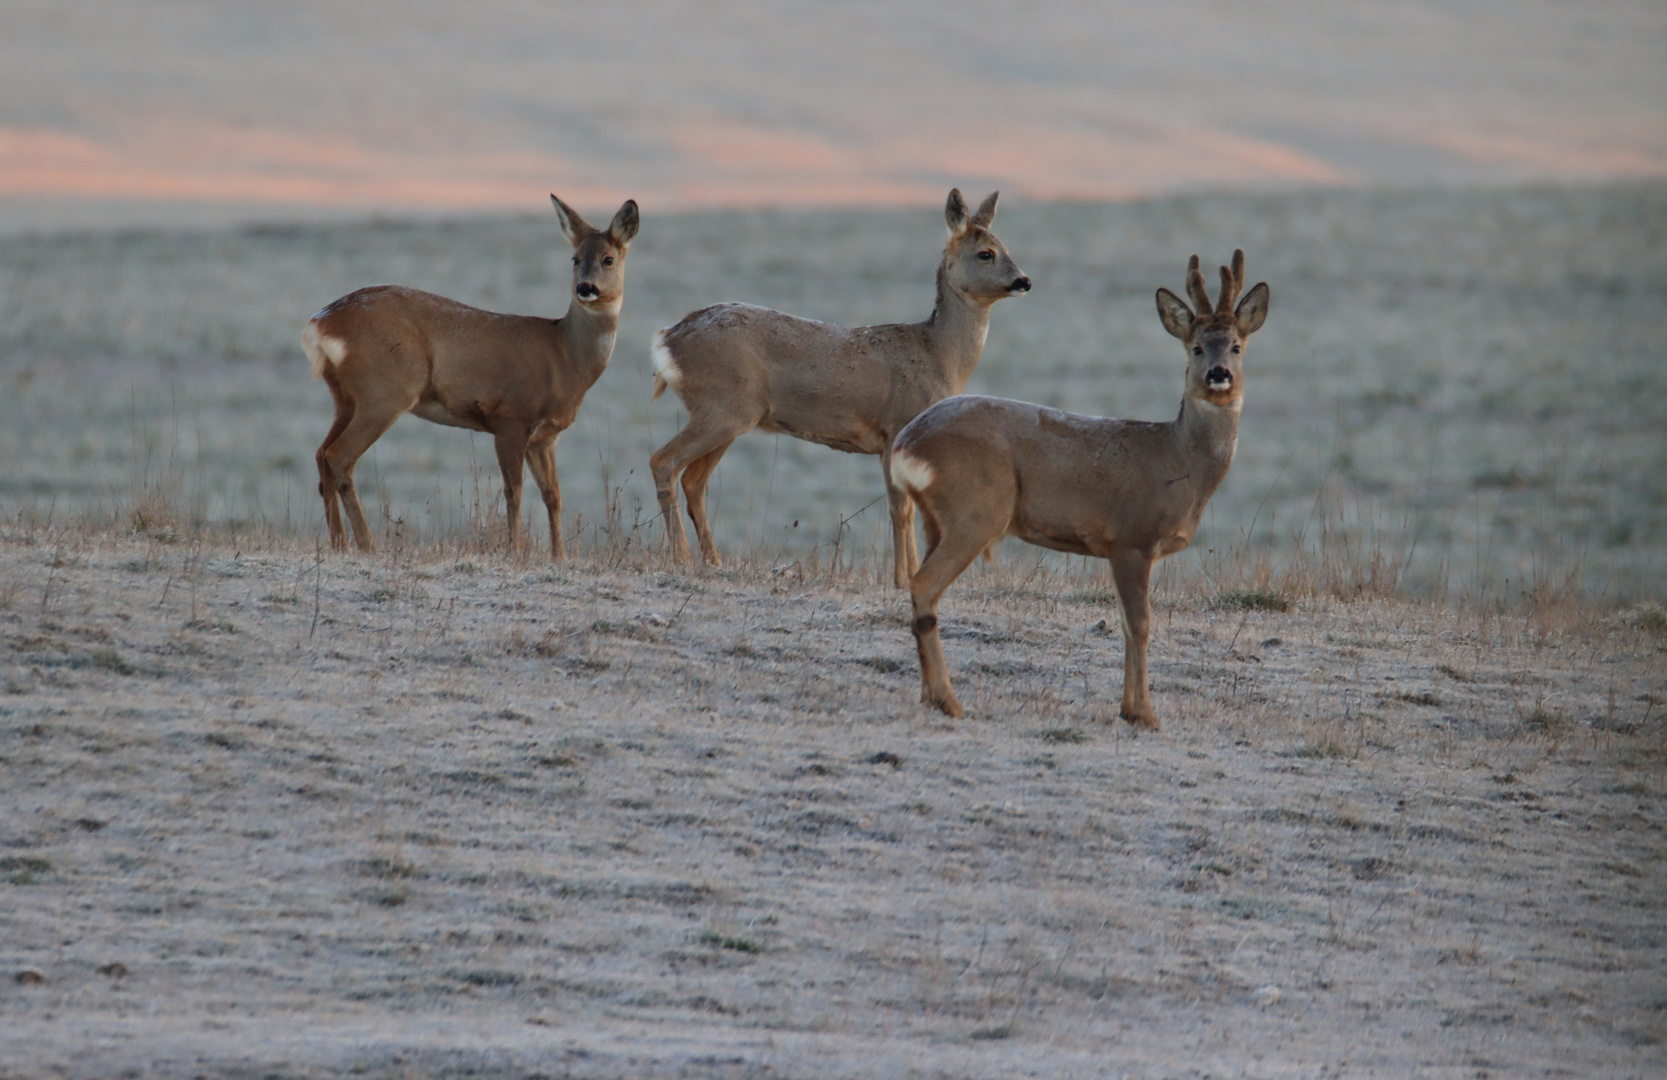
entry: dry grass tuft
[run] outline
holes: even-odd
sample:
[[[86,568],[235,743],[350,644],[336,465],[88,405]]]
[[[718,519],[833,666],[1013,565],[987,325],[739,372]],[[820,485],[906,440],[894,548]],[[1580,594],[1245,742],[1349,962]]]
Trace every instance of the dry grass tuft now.
[[[1219,610],[1236,610],[1286,612],[1291,609],[1292,603],[1288,595],[1283,593],[1265,590],[1241,591],[1224,593],[1215,597],[1209,605]]]
[[[1617,613],[1610,617],[1611,625],[1640,632],[1651,636],[1667,636],[1667,611],[1660,603],[1646,602]]]

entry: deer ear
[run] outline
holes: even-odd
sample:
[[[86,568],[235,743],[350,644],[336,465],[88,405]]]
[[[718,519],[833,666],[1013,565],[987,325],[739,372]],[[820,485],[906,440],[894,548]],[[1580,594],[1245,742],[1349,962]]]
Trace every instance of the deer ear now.
[[[988,228],[993,221],[996,211],[996,205],[1000,193],[997,191],[990,194],[980,205],[976,212],[971,215],[970,224],[977,227]]]
[[[1239,304],[1235,313],[1241,334],[1248,336],[1261,328],[1267,315],[1270,296],[1270,289],[1264,281],[1252,288]]]
[[[1166,330],[1173,336],[1184,341],[1190,333],[1195,319],[1194,314],[1185,302],[1165,288],[1159,288],[1156,293],[1156,303],[1159,316]]]
[[[577,212],[552,193],[551,198],[564,235],[576,247],[587,233],[595,230]]]
[[[622,247],[628,246],[639,230],[640,218],[637,202],[628,199],[621,207],[614,217],[609,227],[608,231],[615,243]]]
[[[946,222],[951,236],[956,236],[965,231],[968,225],[968,211],[962,195],[958,188],[950,190],[945,209]]]

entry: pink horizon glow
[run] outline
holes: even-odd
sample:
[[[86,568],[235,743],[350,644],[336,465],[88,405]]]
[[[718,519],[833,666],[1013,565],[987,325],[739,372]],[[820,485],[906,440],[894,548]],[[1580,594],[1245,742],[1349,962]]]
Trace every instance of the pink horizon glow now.
[[[893,137],[846,148],[808,134],[756,128],[718,116],[663,132],[674,165],[649,175],[612,181],[593,178],[573,162],[534,152],[396,153],[372,149],[345,138],[230,126],[158,127],[126,142],[108,142],[51,130],[0,128],[0,198],[162,201],[380,209],[471,210],[528,206],[549,189],[571,202],[608,203],[631,197],[672,208],[922,204],[941,200],[947,178],[969,188],[994,188],[1035,200],[1118,200],[1210,186],[1344,186],[1371,181],[1292,147],[1204,126],[1111,134],[1078,128],[1010,127],[918,138]],[[1574,177],[1667,177],[1667,159],[1641,151],[1578,151],[1521,138],[1479,138],[1463,131],[1421,131],[1421,143],[1470,162]]]

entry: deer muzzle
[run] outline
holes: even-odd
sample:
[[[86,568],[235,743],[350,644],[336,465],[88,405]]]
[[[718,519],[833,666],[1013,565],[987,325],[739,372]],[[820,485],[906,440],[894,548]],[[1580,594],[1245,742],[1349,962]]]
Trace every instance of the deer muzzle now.
[[[597,286],[589,282],[581,282],[575,286],[575,294],[582,301],[592,301],[598,299],[601,294]]]
[[[1215,392],[1230,390],[1233,384],[1233,376],[1230,370],[1224,366],[1218,365],[1211,368],[1205,375],[1205,384],[1208,389]]]
[[[1032,286],[1031,280],[1026,276],[1020,276],[1009,284],[1007,291],[1011,294],[1023,294],[1029,292]]]

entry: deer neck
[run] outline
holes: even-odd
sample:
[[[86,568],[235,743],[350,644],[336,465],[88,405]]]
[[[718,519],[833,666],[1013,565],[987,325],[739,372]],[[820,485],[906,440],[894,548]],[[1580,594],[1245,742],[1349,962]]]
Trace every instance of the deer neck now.
[[[567,365],[586,386],[593,384],[601,375],[611,356],[618,328],[619,314],[617,306],[600,311],[590,309],[575,300],[564,317],[556,325],[559,350],[566,359]]]
[[[1196,464],[1192,474],[1207,498],[1225,477],[1235,454],[1242,398],[1227,406],[1219,406],[1189,395],[1183,399],[1180,413],[1173,428],[1178,448],[1183,456]]]
[[[929,350],[954,386],[954,392],[959,393],[970,378],[980,359],[987,335],[991,304],[962,297],[948,286],[941,266],[937,281],[937,298],[934,310],[926,325]]]

